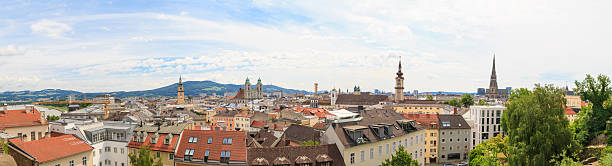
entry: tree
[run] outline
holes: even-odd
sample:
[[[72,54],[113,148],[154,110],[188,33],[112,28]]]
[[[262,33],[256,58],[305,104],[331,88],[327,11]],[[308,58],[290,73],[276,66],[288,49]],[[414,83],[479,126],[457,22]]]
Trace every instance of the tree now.
[[[382,164],[382,166],[419,166],[419,165],[418,161],[411,158],[410,154],[406,151],[405,150],[403,146],[399,146],[399,148],[394,155],[393,154],[391,159],[385,159],[385,160]]]
[[[509,165],[548,165],[555,154],[560,154],[566,152],[573,155],[579,148],[578,142],[573,139],[573,134],[569,127],[569,122],[564,114],[564,109],[566,101],[564,97],[566,91],[549,85],[541,86],[540,84],[536,84],[532,92],[523,88],[513,92],[513,94],[510,98],[502,117],[502,127],[508,137],[507,146]]]
[[[445,101],[444,100],[444,104],[445,104],[457,107],[461,107],[462,104],[459,99],[455,98],[453,98],[453,99]]]
[[[485,141],[477,145],[474,149],[470,151],[469,158],[470,156],[469,165],[490,166],[494,166],[503,165],[503,158],[499,158],[500,153],[504,155],[505,149],[505,143],[508,137],[501,137],[501,135],[497,135],[499,136],[494,137],[487,141]]]
[[[586,124],[579,130],[588,130],[586,141],[582,142],[585,144],[596,136],[602,133],[605,129],[606,122],[611,115],[612,117],[612,107],[608,107],[604,106],[604,102],[610,99],[610,95],[612,92],[612,88],[610,85],[610,78],[604,75],[598,75],[597,80],[590,75],[587,74],[586,78],[582,81],[575,81],[576,87],[575,92],[580,95],[582,100],[591,102],[590,108],[585,108],[589,110],[582,117]],[[577,129],[576,132],[580,132]],[[582,113],[583,111],[579,112]]]
[[[479,100],[479,103],[478,101],[477,105],[482,106],[486,106],[490,105],[487,101],[483,100]]]
[[[461,97],[461,102],[464,107],[468,107],[474,105],[474,101],[472,96],[470,94],[466,94]]]
[[[147,147],[149,146],[141,146],[138,151],[138,154],[128,154],[129,159],[132,166],[160,166],[164,165],[161,162],[161,158],[158,158],[156,162],[154,162],[154,158],[151,155],[151,150]]]
[[[47,115],[46,120],[50,122],[51,122],[61,119],[57,116],[53,115]]]
[[[308,146],[319,145],[319,142],[317,141],[310,140],[302,142],[299,144],[303,146]]]
[[[8,154],[8,149],[9,151],[7,144],[1,141],[0,142],[0,143],[2,147],[5,154]]]
[[[428,95],[426,98],[426,100],[434,100],[433,96],[432,95]]]

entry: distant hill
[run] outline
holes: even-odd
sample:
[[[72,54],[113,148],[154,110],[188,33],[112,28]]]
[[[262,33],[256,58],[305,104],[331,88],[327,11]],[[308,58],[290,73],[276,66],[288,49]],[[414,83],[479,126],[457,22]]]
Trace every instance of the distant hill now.
[[[70,95],[75,95],[76,98],[82,99],[84,93],[72,90],[50,89],[44,89],[46,90],[34,91],[9,91],[0,93],[0,101],[27,101],[50,100],[55,100],[64,99]],[[244,86],[243,85],[229,84],[222,84],[211,81],[188,81],[183,83],[186,96],[198,96],[203,93],[210,95],[210,94],[215,93],[218,95],[222,95],[227,92],[235,92]],[[111,92],[87,93],[87,97],[93,97],[97,95],[110,94],[116,97],[142,96],[146,97],[163,96],[176,96],[177,94],[178,82],[170,85],[150,90],[136,91],[121,91]],[[273,85],[264,85],[263,88],[264,92],[269,93],[280,90],[284,93],[302,93],[309,94],[309,92],[302,90],[288,89]]]

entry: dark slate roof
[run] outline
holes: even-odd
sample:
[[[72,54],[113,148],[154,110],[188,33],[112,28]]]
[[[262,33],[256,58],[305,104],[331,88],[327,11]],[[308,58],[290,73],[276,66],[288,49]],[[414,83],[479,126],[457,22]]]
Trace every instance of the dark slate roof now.
[[[288,160],[287,164],[288,163],[292,166],[296,165],[301,162],[310,163],[315,166],[317,161],[332,161],[332,166],[346,166],[340,152],[335,144],[325,144],[327,145],[303,146],[289,146],[285,147],[263,148],[249,148],[247,158],[249,166],[253,165],[253,163],[269,163],[271,166],[275,160],[279,162],[283,160]]]
[[[315,129],[311,127],[293,124],[285,130],[283,134],[284,138],[287,140],[297,143],[299,143],[310,140],[315,141],[319,141],[320,143],[320,132]]]
[[[359,145],[351,139],[347,133],[344,128],[356,128],[363,127],[367,128],[362,130],[365,136],[369,139],[367,143],[371,143],[381,141],[389,138],[384,136],[379,138],[368,126],[374,125],[378,125],[382,124],[393,125],[390,129],[394,136],[397,137],[402,136],[417,130],[423,129],[423,127],[414,123],[409,123],[415,129],[411,131],[404,130],[399,126],[398,121],[409,121],[401,115],[393,110],[389,109],[377,109],[375,110],[370,110],[360,111],[359,113],[363,119],[361,121],[340,123],[332,124],[332,127],[335,131],[343,145],[349,147]]]
[[[386,95],[364,95],[344,94],[339,94],[335,104],[346,105],[375,105],[379,103],[380,102],[388,100],[389,97]]]
[[[215,115],[213,116],[216,117],[233,117],[240,112],[238,111],[220,111]]]
[[[461,115],[438,115],[439,121],[439,128],[442,129],[470,129],[470,127],[469,125]],[[450,126],[445,126],[444,127],[443,122],[450,122]]]

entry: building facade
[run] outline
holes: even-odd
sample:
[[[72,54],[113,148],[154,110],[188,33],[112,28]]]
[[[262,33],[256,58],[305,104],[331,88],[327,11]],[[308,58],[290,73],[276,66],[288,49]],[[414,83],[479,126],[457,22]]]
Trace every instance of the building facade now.
[[[23,142],[18,139],[13,139],[9,140],[9,148],[8,152],[15,160],[19,166],[63,166],[61,165],[70,166],[92,166],[92,154],[93,148],[78,138],[72,135],[62,135],[64,136],[53,137],[49,138]]]
[[[160,159],[164,166],[174,166],[174,153],[178,145],[178,141],[181,136],[182,132],[187,125],[187,124],[182,123],[180,124],[172,124],[150,125],[146,125],[139,127],[135,129],[132,138],[127,146],[129,150],[129,154],[137,154],[140,147],[144,146],[148,146],[151,151],[151,155],[155,160]]]
[[[439,158],[438,153],[438,143],[439,139],[438,124],[439,119],[437,114],[402,114],[406,119],[415,121],[422,126],[423,126],[425,134],[424,138],[423,147],[424,151],[423,160],[423,164],[430,164],[437,163]]]
[[[224,131],[202,130],[184,130],[177,149],[175,158],[176,166],[208,165],[246,165],[247,157],[246,134],[244,131]]]
[[[467,161],[468,159],[470,148],[470,133],[471,129],[468,123],[464,119],[461,115],[439,115],[439,147],[438,152],[440,157],[439,159],[439,163],[456,163],[462,161]]]
[[[476,145],[480,144],[480,143],[498,135],[503,134],[501,126],[501,118],[506,107],[497,105],[498,106],[471,106],[469,111],[463,115],[463,116],[468,122],[471,127],[471,133],[472,131],[471,140],[471,149],[474,149]]]
[[[36,109],[33,105],[28,105],[23,109],[9,110],[5,105],[0,112],[0,133],[5,133],[11,136],[18,137],[22,141],[29,141],[38,140],[42,138],[47,138],[49,135],[49,125],[46,119],[45,113]]]

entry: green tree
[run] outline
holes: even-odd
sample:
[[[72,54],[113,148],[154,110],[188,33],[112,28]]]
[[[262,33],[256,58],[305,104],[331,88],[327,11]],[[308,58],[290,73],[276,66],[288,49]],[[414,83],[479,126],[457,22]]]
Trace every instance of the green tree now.
[[[444,104],[445,104],[457,107],[461,107],[462,104],[460,100],[456,98],[453,98],[453,99],[445,101],[444,100]]]
[[[477,105],[482,106],[486,106],[491,105],[485,100],[479,100],[479,103],[478,101]]]
[[[391,159],[385,159],[385,160],[382,164],[382,166],[419,166],[419,165],[418,161],[411,158],[410,154],[406,151],[405,150],[403,146],[399,146],[399,148],[394,155],[393,154]]]
[[[587,139],[587,142],[596,136],[602,133],[605,129],[606,122],[611,115],[612,117],[612,107],[605,107],[604,104],[605,101],[610,99],[610,95],[612,92],[612,86],[610,86],[610,78],[604,75],[600,75],[596,78],[592,77],[593,76],[587,74],[585,79],[582,81],[575,81],[576,87],[575,92],[580,95],[582,100],[591,102],[591,109],[586,115],[582,115],[585,117],[586,128],[582,128],[588,130],[589,132]]]
[[[433,96],[432,95],[428,95],[426,98],[426,100],[434,100]]]
[[[470,152],[469,157],[470,155],[469,165],[488,166],[496,166],[503,165],[503,158],[499,158],[498,156],[503,155],[505,151],[505,141],[507,140],[507,136],[502,138],[499,134],[498,136],[494,137],[487,141],[485,141],[479,144],[472,150]]]
[[[549,85],[542,86],[536,83],[534,90],[520,89],[514,92],[509,101],[502,117],[502,127],[508,137],[507,144],[508,157],[510,165],[548,165],[555,154],[559,154],[566,152],[573,154],[578,151],[579,146],[578,142],[573,139],[573,134],[569,127],[569,122],[564,114],[564,109],[566,101],[564,97],[566,91]]]
[[[468,107],[474,105],[474,101],[472,96],[470,94],[466,94],[461,97],[461,102],[464,107]]]
[[[0,141],[0,143],[2,147],[5,154],[8,154],[8,149],[9,151],[7,144],[3,142]]]
[[[300,145],[305,146],[310,146],[319,145],[319,142],[317,141],[310,140],[302,142],[301,141]]]
[[[61,119],[57,116],[53,115],[47,115],[46,120],[50,122],[51,122]]]
[[[161,162],[161,158],[158,158],[157,161],[154,162],[154,157],[152,157],[151,152],[151,150],[147,147],[149,146],[141,146],[139,149],[137,154],[128,154],[129,159],[132,166],[163,166],[163,164]]]

